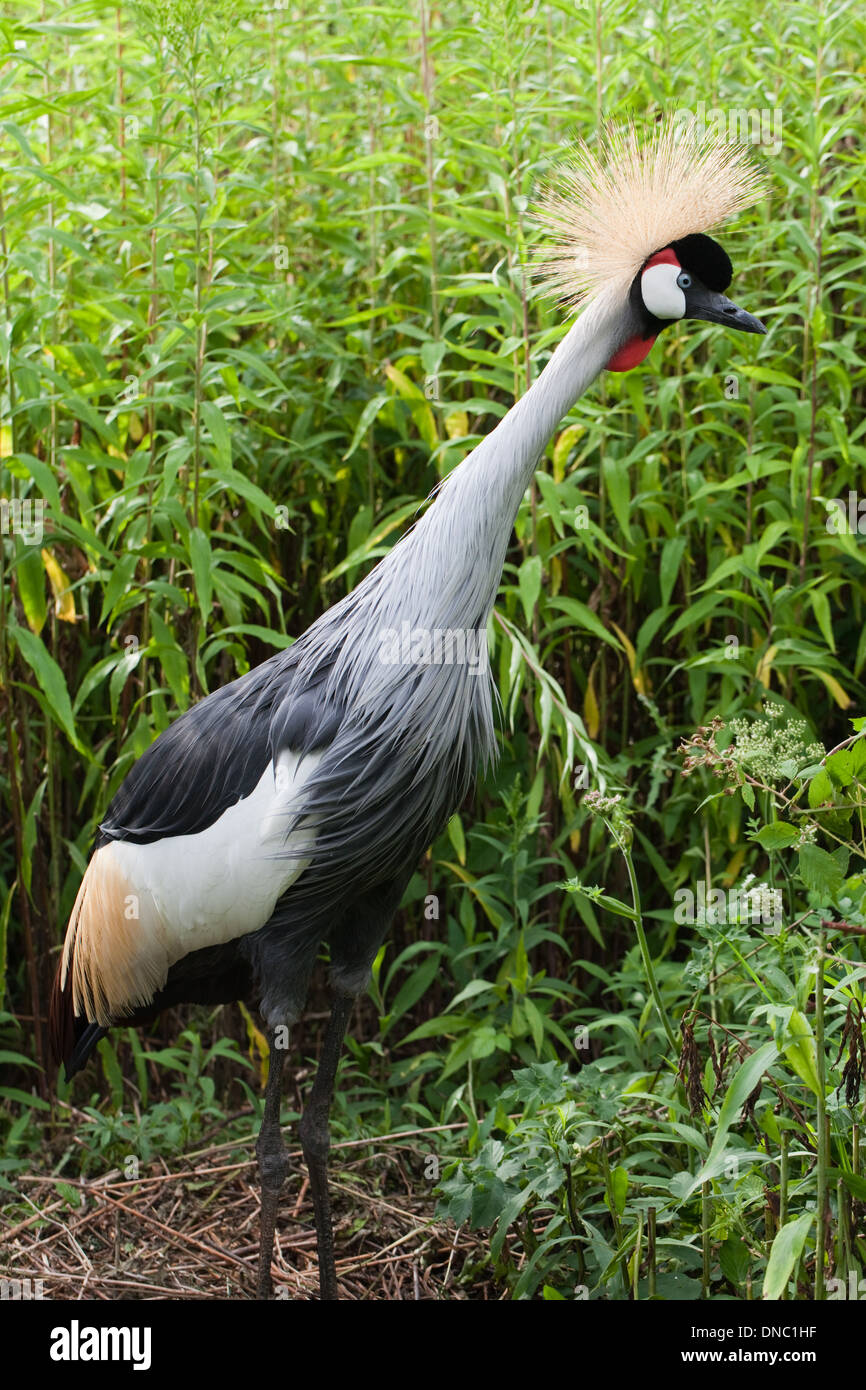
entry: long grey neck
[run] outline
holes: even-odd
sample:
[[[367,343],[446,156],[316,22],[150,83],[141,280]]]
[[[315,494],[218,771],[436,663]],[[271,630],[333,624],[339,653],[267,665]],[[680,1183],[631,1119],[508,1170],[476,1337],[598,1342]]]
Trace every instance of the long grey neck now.
[[[572,326],[535,382],[461,467],[475,486],[489,482],[499,494],[499,503],[495,508],[510,533],[521,500],[533,477],[542,453],[561,420],[596,378],[620,345],[623,317],[621,310],[613,314],[602,300],[589,306]]]
[[[426,568],[441,575],[452,604],[460,587],[468,621],[485,623],[496,597],[507,548],[521,500],[535,473],[541,454],[562,419],[619,348],[631,329],[626,306],[601,298],[591,303],[571,328],[536,381],[493,430],[447,478],[437,498],[409,538]]]
[[[324,614],[291,650],[291,661],[318,671],[325,660],[333,661],[328,687],[341,706],[355,698],[357,710],[372,709],[399,685],[403,702],[409,698],[402,684],[403,666],[386,664],[378,657],[382,636],[414,631],[484,631],[495,601],[515,517],[546,444],[567,411],[601,371],[632,330],[627,305],[595,300],[574,324],[535,383],[494,429],[445,481],[437,497],[419,521],[351,593]],[[445,680],[446,675],[470,681],[474,697],[452,714],[462,729],[472,710],[483,729],[476,739],[489,754],[494,744],[488,697],[475,700],[488,687],[467,674],[468,666],[411,665],[415,704],[405,706],[407,719],[419,700],[456,699],[461,687]],[[420,719],[413,728],[426,736],[427,723]]]

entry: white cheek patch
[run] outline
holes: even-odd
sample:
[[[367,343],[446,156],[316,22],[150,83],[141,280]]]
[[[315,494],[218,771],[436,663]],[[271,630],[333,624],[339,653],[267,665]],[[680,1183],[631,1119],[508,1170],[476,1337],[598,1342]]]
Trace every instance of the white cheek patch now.
[[[644,304],[648,311],[657,318],[667,320],[681,319],[685,315],[686,301],[684,292],[676,283],[681,270],[678,266],[662,263],[648,268],[641,277],[641,292]]]

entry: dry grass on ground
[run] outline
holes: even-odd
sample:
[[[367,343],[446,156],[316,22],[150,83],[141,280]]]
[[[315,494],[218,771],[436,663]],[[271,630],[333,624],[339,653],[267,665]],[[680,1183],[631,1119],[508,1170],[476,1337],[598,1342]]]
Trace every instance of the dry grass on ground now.
[[[259,1204],[256,1163],[236,1140],[199,1152],[170,1169],[164,1161],[141,1169],[138,1181],[126,1180],[118,1169],[97,1179],[64,1180],[33,1173],[18,1176],[20,1197],[13,1220],[3,1220],[2,1277],[42,1281],[45,1299],[242,1299],[255,1297]],[[340,1293],[346,1300],[496,1300],[502,1296],[484,1272],[474,1272],[486,1248],[479,1236],[434,1220],[433,1183],[418,1180],[417,1158],[401,1136],[334,1145],[331,1183]],[[276,1240],[272,1272],[275,1295],[293,1300],[318,1298],[318,1279],[312,1206],[301,1153],[292,1149]],[[31,1214],[22,1218],[22,1201]]]

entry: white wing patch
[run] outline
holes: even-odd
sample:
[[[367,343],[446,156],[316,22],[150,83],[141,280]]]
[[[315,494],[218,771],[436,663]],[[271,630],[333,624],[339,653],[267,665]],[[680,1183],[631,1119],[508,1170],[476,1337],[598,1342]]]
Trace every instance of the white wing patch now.
[[[300,809],[298,793],[321,760],[322,753],[300,756],[286,752],[268,766],[252,793],[226,810],[212,826],[196,834],[173,836],[147,844],[116,840],[100,848],[90,862],[73,910],[65,940],[61,986],[72,961],[74,1012],[106,1026],[113,1018],[149,1001],[164,984],[171,965],[195,950],[228,942],[258,930],[270,919],[277,901],[310,864],[316,832],[310,819],[291,828]]]

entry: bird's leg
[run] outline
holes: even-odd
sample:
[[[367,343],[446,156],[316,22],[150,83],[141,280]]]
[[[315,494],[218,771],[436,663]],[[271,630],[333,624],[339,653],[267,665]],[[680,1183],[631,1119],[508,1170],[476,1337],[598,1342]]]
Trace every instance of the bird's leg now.
[[[257,1298],[267,1300],[271,1295],[271,1268],[276,1218],[280,1192],[287,1173],[286,1150],[280,1127],[280,1111],[282,1080],[287,1049],[276,1047],[277,1032],[273,1030],[269,1037],[269,1070],[262,1123],[256,1146],[261,1187],[260,1252]]]
[[[353,1002],[353,996],[337,993],[334,998],[319,1064],[308,1102],[301,1119],[299,1129],[302,1146],[308,1169],[315,1214],[320,1282],[320,1296],[323,1301],[337,1300],[338,1296],[328,1182],[327,1163],[330,1144],[329,1129],[329,1114],[337,1068],[345,1032]]]

